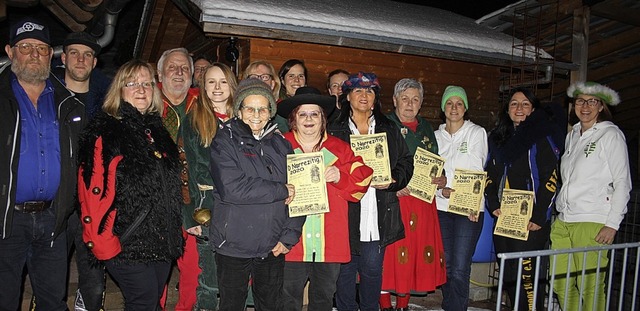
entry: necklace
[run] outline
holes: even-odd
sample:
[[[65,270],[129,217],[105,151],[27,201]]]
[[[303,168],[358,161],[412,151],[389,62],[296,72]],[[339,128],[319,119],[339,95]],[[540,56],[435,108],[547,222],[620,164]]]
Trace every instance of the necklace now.
[[[145,131],[144,131],[147,137],[146,138],[150,146],[151,145],[153,148],[152,144],[153,145],[155,141],[151,134],[151,130],[147,128]],[[162,154],[154,148],[154,154],[158,159],[162,158]]]

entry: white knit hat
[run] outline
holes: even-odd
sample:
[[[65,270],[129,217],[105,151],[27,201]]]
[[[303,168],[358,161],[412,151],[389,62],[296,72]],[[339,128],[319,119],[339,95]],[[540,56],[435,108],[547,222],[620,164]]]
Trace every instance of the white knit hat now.
[[[617,106],[620,102],[620,98],[617,92],[610,88],[604,85],[594,82],[577,82],[569,86],[567,90],[567,94],[570,98],[574,98],[581,94],[594,96],[597,97],[607,104],[611,106]]]

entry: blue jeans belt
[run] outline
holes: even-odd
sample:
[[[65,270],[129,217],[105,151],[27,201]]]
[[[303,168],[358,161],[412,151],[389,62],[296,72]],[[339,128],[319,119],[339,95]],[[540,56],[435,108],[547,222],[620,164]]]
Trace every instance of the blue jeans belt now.
[[[37,213],[45,210],[51,206],[52,201],[26,201],[26,202],[19,204],[15,204],[14,209],[19,212],[26,213]]]

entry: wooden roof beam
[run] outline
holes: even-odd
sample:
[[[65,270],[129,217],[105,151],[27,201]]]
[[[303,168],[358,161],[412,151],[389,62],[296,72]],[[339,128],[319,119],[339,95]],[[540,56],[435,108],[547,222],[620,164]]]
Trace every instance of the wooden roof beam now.
[[[604,18],[633,26],[640,27],[640,19],[637,17],[640,16],[640,10],[628,7],[624,7],[617,5],[612,1],[605,1],[597,4],[592,7],[592,15],[597,16]]]

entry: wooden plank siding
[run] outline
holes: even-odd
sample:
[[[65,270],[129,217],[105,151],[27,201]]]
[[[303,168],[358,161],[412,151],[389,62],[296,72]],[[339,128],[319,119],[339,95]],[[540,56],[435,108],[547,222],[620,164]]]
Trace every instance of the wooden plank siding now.
[[[469,114],[472,120],[488,129],[492,129],[499,106],[499,86],[500,68],[496,66],[432,58],[428,57],[317,44],[278,40],[251,38],[248,44],[244,45],[240,57],[241,65],[256,60],[265,60],[271,63],[277,71],[286,60],[294,58],[304,61],[308,71],[308,85],[318,88],[326,93],[326,80],[328,73],[337,68],[341,68],[353,73],[359,71],[375,72],[378,76],[382,87],[382,95],[383,111],[390,112],[393,108],[393,88],[399,79],[408,77],[417,79],[423,83],[425,90],[424,102],[420,114],[431,122],[434,126],[440,124],[440,104],[442,92],[447,85],[453,84],[465,87],[470,103]]]

